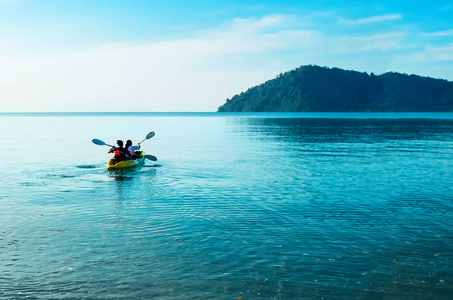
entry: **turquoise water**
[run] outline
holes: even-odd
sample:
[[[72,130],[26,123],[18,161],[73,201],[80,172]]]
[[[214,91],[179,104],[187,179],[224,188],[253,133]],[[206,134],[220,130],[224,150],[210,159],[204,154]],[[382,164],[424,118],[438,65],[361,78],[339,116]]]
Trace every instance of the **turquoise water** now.
[[[0,114],[1,157],[4,166],[0,173],[0,299],[58,299],[67,298],[90,299],[274,299],[450,299],[453,292],[453,114],[163,114]],[[129,171],[107,171],[108,147],[91,144],[94,137],[113,144],[117,138],[141,141],[149,131],[156,131],[156,136],[143,143],[143,149],[160,160]]]

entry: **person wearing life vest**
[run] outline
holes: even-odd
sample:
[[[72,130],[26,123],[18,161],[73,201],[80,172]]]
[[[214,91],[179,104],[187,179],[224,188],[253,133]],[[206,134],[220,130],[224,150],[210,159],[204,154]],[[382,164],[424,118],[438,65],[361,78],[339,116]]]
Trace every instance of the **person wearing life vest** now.
[[[123,147],[123,141],[121,140],[117,140],[117,143],[118,147],[113,147],[107,152],[109,153],[113,153],[115,162],[118,163],[125,160],[130,159],[130,156],[126,148]]]

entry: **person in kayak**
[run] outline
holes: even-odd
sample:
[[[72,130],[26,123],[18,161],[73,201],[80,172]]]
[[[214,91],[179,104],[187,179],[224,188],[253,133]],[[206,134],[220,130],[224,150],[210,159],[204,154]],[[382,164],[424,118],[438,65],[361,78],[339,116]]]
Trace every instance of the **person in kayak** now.
[[[132,145],[132,141],[131,140],[127,140],[125,149],[126,148],[129,152],[130,154],[133,159],[135,158],[139,158],[140,156],[140,143],[139,143],[135,146]]]
[[[131,157],[129,153],[126,148],[123,147],[123,141],[121,140],[117,140],[117,143],[118,147],[113,147],[107,152],[109,153],[113,153],[115,162],[118,163],[125,160],[131,159]]]

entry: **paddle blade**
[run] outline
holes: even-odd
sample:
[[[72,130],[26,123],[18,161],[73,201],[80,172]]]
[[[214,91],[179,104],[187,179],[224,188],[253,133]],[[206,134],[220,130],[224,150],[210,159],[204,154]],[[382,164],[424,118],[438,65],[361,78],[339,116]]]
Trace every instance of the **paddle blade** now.
[[[93,139],[92,142],[97,145],[106,145],[105,142],[102,141],[98,139]]]
[[[152,138],[155,134],[155,132],[151,131],[153,132],[148,133],[148,136],[147,134],[146,139],[148,139]]]
[[[148,159],[152,161],[157,161],[157,158],[155,156],[151,155],[147,155],[143,156],[147,159]]]

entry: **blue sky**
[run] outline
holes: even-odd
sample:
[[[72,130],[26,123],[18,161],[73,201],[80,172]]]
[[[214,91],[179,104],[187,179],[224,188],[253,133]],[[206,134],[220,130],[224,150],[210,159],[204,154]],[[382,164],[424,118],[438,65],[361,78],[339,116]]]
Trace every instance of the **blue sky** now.
[[[0,0],[0,112],[43,111],[214,111],[229,98],[286,71],[308,64],[340,68],[378,74],[391,71],[453,80],[453,1],[246,1],[165,1],[65,0]]]

